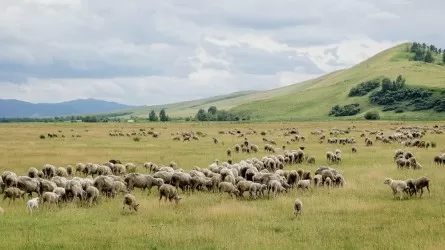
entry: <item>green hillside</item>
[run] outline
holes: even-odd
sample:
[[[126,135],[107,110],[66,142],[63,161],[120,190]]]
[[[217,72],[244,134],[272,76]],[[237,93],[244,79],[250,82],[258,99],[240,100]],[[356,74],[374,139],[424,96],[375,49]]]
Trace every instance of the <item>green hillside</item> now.
[[[253,119],[264,120],[315,120],[338,119],[362,119],[365,112],[369,110],[374,110],[381,111],[383,107],[370,104],[368,95],[359,97],[348,97],[350,89],[365,81],[371,80],[380,77],[388,77],[392,79],[396,79],[398,75],[402,75],[406,78],[407,84],[425,87],[441,88],[445,88],[445,66],[434,63],[428,63],[410,60],[412,53],[407,52],[411,44],[405,43],[384,51],[369,59],[349,69],[332,74],[327,77],[322,77],[314,80],[299,89],[288,94],[267,99],[250,102],[238,106],[233,109],[237,111],[251,112]],[[440,113],[433,111],[422,111],[420,112],[405,112],[401,113],[389,112],[381,112],[381,119],[402,119],[419,120],[440,119],[445,118],[445,112]],[[334,105],[346,105],[353,103],[358,103],[363,111],[355,116],[335,117],[329,117],[328,113]],[[437,62],[441,59],[436,55]]]
[[[428,63],[421,61],[417,61],[413,59],[415,53],[411,52],[411,43],[404,43],[384,51],[348,69],[333,72],[317,78],[284,87],[266,91],[241,92],[198,100],[165,105],[151,106],[129,110],[133,116],[146,117],[151,109],[157,111],[166,107],[169,117],[183,117],[194,116],[200,108],[206,109],[213,105],[220,109],[229,109],[236,112],[249,113],[252,120],[268,121],[277,120],[328,120],[363,119],[364,113],[370,110],[375,110],[380,112],[381,119],[414,120],[430,120],[445,119],[445,112],[440,113],[430,110],[415,112],[408,110],[402,113],[397,113],[393,111],[382,112],[384,107],[380,105],[372,105],[369,100],[369,95],[356,97],[348,97],[349,91],[360,83],[378,78],[388,77],[394,80],[401,74],[406,79],[407,85],[434,88],[445,88],[445,66],[443,66],[441,53],[433,53],[434,63]],[[328,115],[332,107],[336,105],[347,105],[354,103],[359,104],[360,112],[354,116],[333,117]]]

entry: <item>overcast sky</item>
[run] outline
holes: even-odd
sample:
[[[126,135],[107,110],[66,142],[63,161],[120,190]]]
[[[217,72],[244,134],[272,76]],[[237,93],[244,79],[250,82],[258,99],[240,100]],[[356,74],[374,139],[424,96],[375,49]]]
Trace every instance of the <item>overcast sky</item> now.
[[[351,66],[393,45],[407,41],[421,41],[445,48],[445,38],[443,31],[445,2],[441,0],[313,0],[309,1],[293,0],[128,0],[0,0],[0,98],[17,99],[33,102],[56,102],[81,98],[94,98],[138,105],[168,103],[246,90],[265,90],[287,85],[318,76],[331,71]]]

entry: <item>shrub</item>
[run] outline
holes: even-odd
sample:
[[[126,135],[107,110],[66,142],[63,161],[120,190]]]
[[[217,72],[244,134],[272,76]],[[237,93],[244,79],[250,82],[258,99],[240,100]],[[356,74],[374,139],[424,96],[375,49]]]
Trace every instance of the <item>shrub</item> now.
[[[398,107],[395,111],[395,113],[402,113],[405,111],[403,109],[399,108]]]
[[[431,146],[432,148],[436,148],[437,145],[436,142],[431,142]]]
[[[368,111],[364,116],[365,119],[368,120],[379,120],[380,118],[380,116],[378,112],[376,111]]]
[[[133,141],[138,142],[142,139],[139,137],[133,137]]]
[[[263,136],[267,135],[266,134],[265,130],[264,132],[263,130],[260,134]]]
[[[376,79],[374,80],[363,82],[352,88],[349,93],[349,97],[359,96],[363,96],[367,94],[380,86],[380,80]]]
[[[349,104],[342,107],[341,107],[338,105],[333,106],[331,109],[331,110],[328,115],[331,116],[352,116],[358,114],[360,111],[359,104],[355,103],[353,104]]]
[[[46,138],[45,135],[41,134],[40,137],[40,139],[45,139]]]

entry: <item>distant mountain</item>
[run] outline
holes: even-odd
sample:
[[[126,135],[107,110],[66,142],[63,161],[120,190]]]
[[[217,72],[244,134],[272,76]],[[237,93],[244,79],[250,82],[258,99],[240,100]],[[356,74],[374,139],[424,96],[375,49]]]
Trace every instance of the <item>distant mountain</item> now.
[[[0,99],[0,117],[50,117],[57,116],[80,115],[99,113],[106,113],[131,108],[135,108],[136,106],[125,105],[119,103],[93,99],[80,99],[58,103],[38,103],[36,104],[13,99]]]

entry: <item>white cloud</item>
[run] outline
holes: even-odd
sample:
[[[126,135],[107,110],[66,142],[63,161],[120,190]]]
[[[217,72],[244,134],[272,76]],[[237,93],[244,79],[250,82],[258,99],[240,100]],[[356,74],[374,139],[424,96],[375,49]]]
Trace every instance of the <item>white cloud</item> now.
[[[115,0],[1,0],[0,5],[0,93],[0,98],[13,98],[36,102],[52,102],[91,97],[133,104],[153,104],[179,101],[244,90],[273,88],[287,85],[342,68],[349,67],[373,55],[402,41],[415,40],[441,45],[445,43],[445,37],[439,31],[441,27],[440,17],[445,4],[438,0],[432,0],[427,4],[416,1],[402,0],[328,0],[300,1],[279,0],[274,2],[265,0],[187,1],[173,0],[157,1],[135,0],[130,4]],[[424,13],[421,19],[411,18],[419,13]]]

